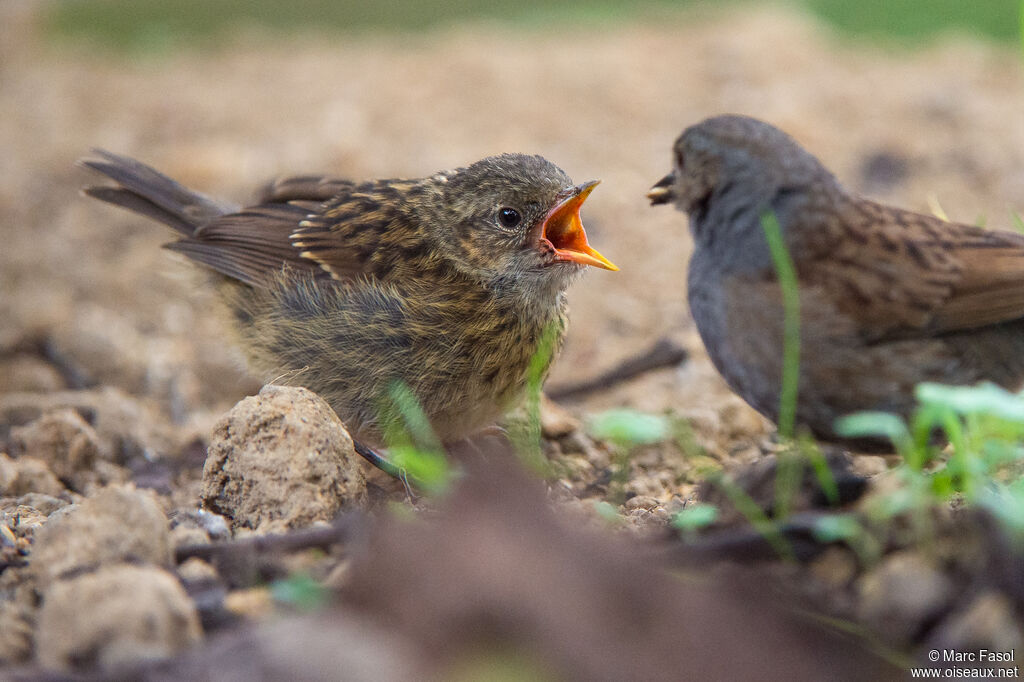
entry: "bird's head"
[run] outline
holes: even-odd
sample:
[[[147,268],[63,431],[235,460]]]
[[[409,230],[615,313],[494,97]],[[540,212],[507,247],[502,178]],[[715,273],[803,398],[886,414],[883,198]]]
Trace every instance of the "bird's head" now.
[[[690,216],[691,228],[699,238],[703,224],[717,204],[722,212],[722,220],[709,222],[735,225],[737,216],[747,215],[756,219],[763,211],[773,209],[780,194],[801,192],[820,183],[835,184],[835,179],[821,163],[787,134],[763,121],[741,115],[724,115],[711,118],[686,129],[675,142],[673,150],[673,170],[653,186],[647,195],[653,205],[671,203]]]
[[[590,245],[580,218],[580,209],[598,181],[575,185],[563,171],[542,157],[517,154],[503,154],[486,158],[463,169],[439,176],[443,219],[436,221],[438,246],[465,273],[487,282],[500,282],[515,286],[541,285],[562,288],[586,265],[615,271],[619,269]]]

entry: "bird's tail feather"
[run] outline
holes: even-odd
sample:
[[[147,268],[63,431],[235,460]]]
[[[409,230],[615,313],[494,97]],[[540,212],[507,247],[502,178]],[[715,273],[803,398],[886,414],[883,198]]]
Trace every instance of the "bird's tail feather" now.
[[[82,190],[84,194],[108,203],[122,207],[168,225],[185,236],[192,236],[196,230],[219,216],[238,210],[237,206],[218,201],[187,188],[152,168],[133,159],[94,148],[92,155],[79,160],[78,164],[105,175],[116,182],[116,186],[90,186]]]

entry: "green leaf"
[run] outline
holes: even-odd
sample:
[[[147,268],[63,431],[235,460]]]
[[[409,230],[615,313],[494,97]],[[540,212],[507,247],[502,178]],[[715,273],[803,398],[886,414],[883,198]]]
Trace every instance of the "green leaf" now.
[[[671,423],[666,417],[648,414],[625,408],[619,408],[606,411],[593,416],[587,421],[587,431],[592,437],[624,446],[630,446],[660,442],[669,438],[671,434]]]
[[[1024,481],[1019,479],[1010,485],[994,487],[977,496],[976,501],[990,511],[1003,525],[1011,530],[1016,536],[1024,536]]]
[[[909,438],[909,433],[904,420],[893,414],[882,412],[865,411],[845,416],[838,419],[834,426],[836,433],[840,436],[846,438],[885,438],[894,443]]]
[[[390,459],[394,466],[403,471],[406,476],[418,486],[432,493],[442,493],[446,491],[451,482],[452,471],[445,455],[437,451],[423,450],[407,445],[394,445],[389,448]]]
[[[974,386],[950,386],[932,383],[922,383],[917,386],[915,394],[919,402],[925,405],[936,405],[947,408],[959,414],[983,414],[1011,421],[1024,423],[1024,397],[1006,390],[994,384],[985,382]]]
[[[821,542],[833,542],[852,539],[861,535],[865,531],[860,523],[854,516],[846,514],[837,514],[821,517],[815,524],[813,530],[814,537]]]
[[[618,512],[617,508],[613,505],[605,501],[599,501],[594,504],[594,507],[600,517],[606,521],[617,524],[623,522],[623,518]]]
[[[717,519],[719,512],[718,508],[712,505],[704,504],[697,504],[688,506],[677,513],[672,519],[671,524],[674,528],[684,532],[691,532],[707,526],[714,522]]]
[[[448,489],[453,473],[440,442],[434,433],[427,417],[414,393],[404,382],[396,381],[389,386],[388,398],[381,412],[381,421],[388,446],[390,462],[416,485],[431,493],[443,493]]]
[[[306,611],[317,610],[326,606],[330,598],[330,591],[307,574],[295,574],[283,580],[275,581],[271,586],[271,595],[276,601],[290,605]]]

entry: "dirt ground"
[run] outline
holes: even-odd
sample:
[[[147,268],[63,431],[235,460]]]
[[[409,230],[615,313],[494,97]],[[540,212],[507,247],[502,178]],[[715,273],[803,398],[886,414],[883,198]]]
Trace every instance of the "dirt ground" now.
[[[187,265],[159,247],[169,236],[156,225],[79,197],[77,189],[93,179],[73,162],[94,146],[137,157],[197,190],[241,202],[275,175],[324,171],[355,178],[423,175],[508,150],[543,154],[577,180],[602,179],[582,213],[591,240],[622,272],[592,271],[572,288],[572,330],[549,384],[591,377],[667,336],[690,351],[686,362],[561,406],[577,419],[619,405],[690,417],[699,444],[723,466],[750,463],[762,456],[772,427],[727,390],[707,360],[686,307],[686,264],[691,245],[683,215],[649,207],[644,194],[669,168],[671,143],[684,127],[717,113],[736,112],[763,118],[786,130],[827,163],[847,186],[883,201],[926,212],[936,200],[951,219],[1009,228],[1011,210],[1024,211],[1024,73],[1018,52],[952,36],[915,51],[850,44],[803,15],[778,9],[678,17],[655,26],[515,28],[482,22],[415,36],[302,37],[288,40],[247,34],[214,51],[127,57],[47,44],[33,30],[32,12],[5,5],[0,14],[0,185],[0,451],[39,442],[21,430],[48,413],[61,433],[86,434],[82,464],[62,473],[53,460],[15,486],[0,475],[0,499],[7,514],[24,507],[48,514],[22,497],[30,492],[81,504],[109,483],[130,481],[157,491],[156,505],[165,512],[199,507],[201,466],[218,418],[262,384],[246,374],[240,354],[224,342],[213,302]],[[646,450],[632,466],[624,489],[636,500],[618,509],[663,520],[693,494],[698,480],[676,447]],[[593,486],[602,446],[588,442],[596,451],[566,475],[567,497],[603,499]],[[0,656],[23,665],[35,655],[62,662],[59,645],[25,636]],[[167,626],[173,651],[199,639],[199,625],[182,616]],[[104,426],[50,408],[69,407],[115,417]],[[158,565],[171,565],[166,546],[140,551]],[[870,457],[858,466],[867,474],[880,462]],[[379,484],[397,501],[402,491]],[[145,589],[174,591],[156,581]],[[46,618],[31,616],[27,632]],[[250,615],[263,607],[238,607]]]

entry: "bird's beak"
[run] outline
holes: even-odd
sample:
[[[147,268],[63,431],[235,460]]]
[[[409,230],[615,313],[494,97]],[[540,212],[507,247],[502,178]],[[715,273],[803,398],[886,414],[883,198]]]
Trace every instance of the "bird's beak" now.
[[[569,261],[615,271],[620,269],[589,245],[579,214],[583,203],[600,181],[591,181],[573,187],[568,197],[558,203],[547,213],[542,224],[540,236],[541,242],[547,241],[553,249],[556,261]]]
[[[675,198],[672,189],[676,179],[674,172],[667,175],[660,180],[650,189],[646,195],[651,202],[651,205],[657,205],[670,202]]]

